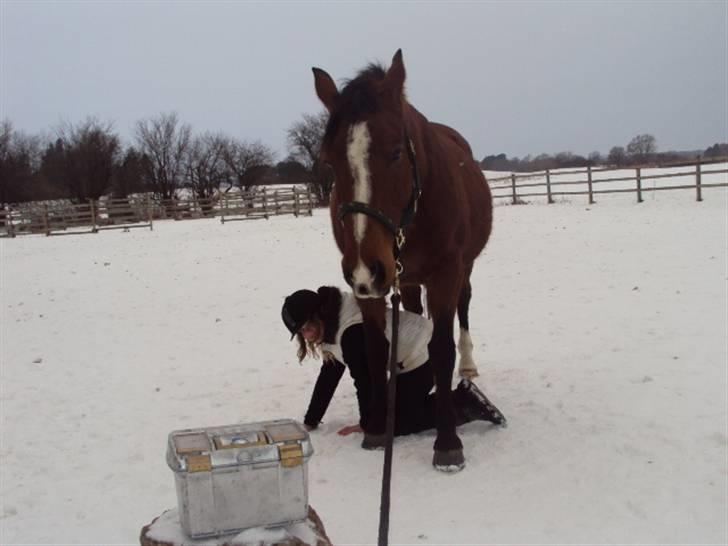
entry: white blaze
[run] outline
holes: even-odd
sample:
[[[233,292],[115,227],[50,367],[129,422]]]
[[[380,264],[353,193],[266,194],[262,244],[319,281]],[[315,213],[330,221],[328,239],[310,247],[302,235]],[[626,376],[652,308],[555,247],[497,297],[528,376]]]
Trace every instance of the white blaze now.
[[[364,203],[369,204],[371,197],[371,184],[369,166],[369,148],[371,139],[366,122],[359,122],[351,126],[348,132],[347,149],[347,157],[354,181],[354,200]],[[366,228],[367,216],[363,214],[354,214],[354,237],[358,244],[362,242]]]

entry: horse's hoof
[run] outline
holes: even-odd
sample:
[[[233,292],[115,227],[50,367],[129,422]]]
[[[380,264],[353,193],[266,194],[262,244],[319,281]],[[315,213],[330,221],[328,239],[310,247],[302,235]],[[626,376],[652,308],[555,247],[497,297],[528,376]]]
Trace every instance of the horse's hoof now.
[[[386,434],[378,434],[364,433],[364,437],[361,446],[364,449],[369,450],[373,450],[384,449],[386,445]]]
[[[452,449],[454,450],[435,451],[433,457],[433,466],[439,471],[451,473],[459,472],[461,470],[465,467],[465,459],[462,449]]]
[[[458,372],[460,376],[464,379],[471,380],[476,377],[479,377],[479,374],[477,368],[461,368]]]

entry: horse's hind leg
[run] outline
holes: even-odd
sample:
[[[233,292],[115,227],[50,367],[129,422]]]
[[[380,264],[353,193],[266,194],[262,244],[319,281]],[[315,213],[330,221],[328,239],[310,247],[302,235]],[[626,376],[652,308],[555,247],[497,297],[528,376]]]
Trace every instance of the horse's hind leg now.
[[[460,330],[460,334],[458,342],[458,351],[460,355],[458,370],[460,376],[467,379],[471,379],[479,375],[477,367],[473,359],[473,344],[469,332],[469,307],[472,291],[471,292],[470,276],[471,267],[466,271],[466,275],[460,292],[457,310]]]

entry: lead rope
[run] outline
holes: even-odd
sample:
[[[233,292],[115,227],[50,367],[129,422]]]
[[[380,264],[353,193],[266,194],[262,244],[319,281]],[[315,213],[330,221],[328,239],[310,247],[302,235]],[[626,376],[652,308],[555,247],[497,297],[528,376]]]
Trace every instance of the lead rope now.
[[[390,349],[389,376],[387,399],[387,407],[385,433],[385,448],[380,509],[378,546],[388,546],[391,480],[393,451],[393,441],[395,425],[396,382],[398,361],[397,356],[399,317],[399,306],[401,298],[399,288],[399,278],[403,268],[399,258],[400,251],[405,241],[403,230],[399,229],[396,239],[395,256],[395,275],[391,299],[392,313],[392,331]]]

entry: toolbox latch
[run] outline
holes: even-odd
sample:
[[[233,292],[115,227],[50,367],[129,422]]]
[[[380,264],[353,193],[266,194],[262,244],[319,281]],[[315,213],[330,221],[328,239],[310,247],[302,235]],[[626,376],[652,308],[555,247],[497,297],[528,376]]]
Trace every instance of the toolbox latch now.
[[[209,453],[204,455],[190,455],[186,457],[187,468],[187,472],[191,473],[198,472],[211,471],[211,459]]]
[[[302,446],[297,443],[293,444],[285,444],[278,446],[281,464],[282,467],[288,468],[298,466],[303,463],[303,453]]]

